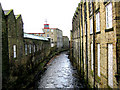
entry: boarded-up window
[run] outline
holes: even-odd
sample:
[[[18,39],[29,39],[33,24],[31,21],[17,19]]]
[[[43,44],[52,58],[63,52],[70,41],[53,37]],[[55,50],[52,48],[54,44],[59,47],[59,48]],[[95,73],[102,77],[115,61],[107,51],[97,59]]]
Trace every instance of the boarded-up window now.
[[[93,32],[93,19],[91,17],[90,22],[90,34],[94,33]]]
[[[98,67],[98,75],[100,78],[100,44],[97,44],[97,55]]]
[[[85,36],[86,34],[86,21],[85,23]]]
[[[91,43],[91,68],[93,71],[93,43]]]
[[[113,87],[113,45],[112,44],[108,44],[108,84],[112,89]]]
[[[16,45],[13,45],[13,46],[14,58],[16,58]]]

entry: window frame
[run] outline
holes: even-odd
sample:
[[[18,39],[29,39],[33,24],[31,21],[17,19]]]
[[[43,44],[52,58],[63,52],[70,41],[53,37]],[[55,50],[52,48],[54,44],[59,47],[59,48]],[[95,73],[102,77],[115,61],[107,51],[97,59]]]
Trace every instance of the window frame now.
[[[47,37],[49,37],[49,34],[47,34]]]
[[[14,43],[13,48],[13,57],[16,58],[17,58],[17,47]]]
[[[53,32],[53,29],[51,29],[51,32]]]
[[[100,43],[97,44],[97,63],[98,63],[98,75],[99,77],[102,76],[100,75],[100,56],[102,55],[100,54]],[[100,55],[100,56],[99,55]]]
[[[96,15],[96,32],[100,32],[100,13],[99,11]],[[99,29],[98,30],[98,28],[99,28]]]
[[[90,34],[93,34],[93,18],[91,16],[90,21]],[[92,30],[91,31],[91,29],[92,29]]]
[[[51,30],[47,29],[47,33],[48,32]]]
[[[25,44],[25,55],[27,55],[27,44]]]
[[[108,43],[107,47],[108,47],[108,84],[111,88],[113,88],[114,82],[113,81],[114,79],[113,79],[113,73],[115,72],[113,71],[113,44],[112,43]],[[111,48],[109,48],[110,46]],[[109,52],[110,50],[111,52]],[[112,52],[112,53],[111,53]],[[112,55],[111,55],[112,54]],[[111,75],[112,75],[112,76]]]
[[[110,4],[107,4],[105,8],[106,12],[106,29],[108,29],[112,28],[113,24],[112,23],[112,3],[108,3]]]
[[[93,70],[93,43],[91,43],[91,70]]]
[[[34,44],[33,48],[34,46],[34,53],[36,51],[35,47],[36,48]]]
[[[86,20],[84,26],[85,24],[84,28],[85,30],[85,34],[86,36]]]
[[[31,53],[31,44],[29,44],[29,53]]]

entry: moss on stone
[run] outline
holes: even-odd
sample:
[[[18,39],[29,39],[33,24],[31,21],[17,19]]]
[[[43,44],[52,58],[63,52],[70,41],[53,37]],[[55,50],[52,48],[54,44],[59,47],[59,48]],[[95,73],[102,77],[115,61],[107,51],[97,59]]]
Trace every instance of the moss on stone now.
[[[20,14],[18,15],[17,15],[16,19],[17,19],[22,15]]]
[[[101,79],[100,77],[96,75],[96,80],[99,84],[100,83]]]
[[[91,71],[91,75],[94,76],[94,73],[92,69]]]
[[[80,7],[80,3],[79,2],[78,7]]]

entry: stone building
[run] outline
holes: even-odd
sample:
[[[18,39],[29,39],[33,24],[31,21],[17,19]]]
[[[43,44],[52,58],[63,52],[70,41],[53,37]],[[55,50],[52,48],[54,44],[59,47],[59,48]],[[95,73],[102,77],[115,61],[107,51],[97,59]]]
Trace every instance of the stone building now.
[[[71,55],[76,65],[77,66],[81,76],[83,76],[87,83],[90,87],[103,88],[120,88],[120,53],[120,45],[119,40],[120,34],[119,29],[120,31],[120,24],[119,26],[120,20],[120,2],[110,2],[109,0],[106,2],[80,2],[77,8],[72,20],[71,43],[71,49],[72,55]]]
[[[24,33],[23,30],[23,21],[21,15],[14,15],[14,13],[12,9],[10,10],[3,10],[0,3],[0,39],[1,39],[0,42],[0,47],[2,51],[0,53],[1,57],[0,58],[2,57],[2,61],[0,61],[0,76],[2,76],[2,80],[0,79],[2,82],[2,84],[0,83],[2,86],[2,89],[7,89],[11,88],[11,90],[14,86],[14,88],[25,87],[25,85],[28,85],[28,81],[29,82],[33,79],[34,79],[34,76],[39,69],[35,69],[43,60],[47,58],[50,53],[50,40],[44,37],[37,36]],[[27,82],[23,85],[21,84],[24,82]],[[29,80],[28,78],[31,78],[30,81],[27,80]],[[27,76],[27,77],[25,76],[26,74]]]
[[[14,53],[13,54],[13,49],[16,48],[17,44],[16,41],[17,43],[17,35],[16,24],[16,20],[13,10],[12,9],[10,10],[4,10],[4,12],[6,19],[6,24],[7,22],[6,26],[7,24],[8,39],[8,43],[9,57],[9,62],[12,63],[13,63],[15,59],[17,59]],[[14,59],[14,60],[13,61],[13,59]]]
[[[62,35],[62,30],[61,30],[57,28],[49,28],[49,24],[44,24],[43,32],[45,33],[43,36],[51,39],[51,47],[57,46],[58,49],[61,49],[63,46],[62,39],[63,33]]]
[[[24,55],[24,44],[23,39],[24,41],[23,33],[24,35],[23,30],[23,23],[24,25],[22,18],[22,16],[20,15],[15,15],[16,21],[16,25],[17,37],[16,36],[17,42],[17,47],[18,49],[16,53],[17,53],[17,57],[20,64],[22,60],[22,59]]]
[[[2,88],[3,82],[4,84],[7,79],[8,81],[9,71],[9,60],[8,60],[9,58],[8,55],[9,57],[8,52],[8,35],[7,30],[6,19],[4,14],[4,10],[3,12],[2,7],[0,3],[0,90]]]
[[[27,33],[30,34],[43,37],[49,38],[51,42],[51,47],[52,47],[56,46],[59,50],[60,49],[63,47],[62,34],[63,36],[62,32],[63,31],[57,28],[51,28],[50,29],[49,24],[44,24],[44,28],[42,29],[43,33]]]
[[[0,49],[0,89],[2,89],[2,69],[1,71],[2,67],[2,49]],[[0,48],[2,48],[2,14],[0,14]],[[1,4],[0,2],[0,13],[2,13],[2,9]]]
[[[36,60],[35,61],[37,60],[37,62],[40,60],[44,59],[43,58],[48,56],[50,52],[50,41],[46,38],[42,37],[29,34],[25,33],[24,34],[24,56],[26,59],[27,62],[31,57],[31,56],[35,58],[33,58],[34,60],[32,61]]]
[[[69,49],[69,38],[67,36],[63,36],[63,41],[62,39],[63,43],[63,48],[68,49]]]

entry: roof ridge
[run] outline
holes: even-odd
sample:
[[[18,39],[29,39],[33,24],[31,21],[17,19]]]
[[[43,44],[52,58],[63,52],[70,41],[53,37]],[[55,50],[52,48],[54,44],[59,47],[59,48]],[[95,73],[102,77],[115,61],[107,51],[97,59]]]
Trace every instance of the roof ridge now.
[[[22,15],[20,14],[14,16],[16,16],[16,20],[17,19]]]
[[[8,11],[8,12],[4,14],[7,15],[8,15],[14,10],[12,9],[8,10],[4,10],[4,11]]]

